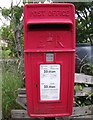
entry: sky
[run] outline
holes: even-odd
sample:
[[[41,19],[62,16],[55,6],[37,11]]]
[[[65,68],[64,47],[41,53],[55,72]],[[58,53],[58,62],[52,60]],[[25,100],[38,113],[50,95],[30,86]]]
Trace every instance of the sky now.
[[[0,7],[5,7],[9,8],[11,1],[12,0],[0,0]]]
[[[22,3],[23,0],[0,0],[0,7],[5,7],[9,8],[11,5],[11,1],[13,1],[14,5],[19,3],[20,1]]]
[[[11,2],[12,0],[0,0],[0,7],[4,8],[3,7],[9,8],[11,6]],[[9,24],[9,21],[3,18],[0,12],[0,27],[4,24],[2,23],[7,24]],[[21,5],[23,0],[13,0],[13,3],[15,5],[19,3],[19,1]],[[1,19],[2,19],[2,20],[1,21]]]

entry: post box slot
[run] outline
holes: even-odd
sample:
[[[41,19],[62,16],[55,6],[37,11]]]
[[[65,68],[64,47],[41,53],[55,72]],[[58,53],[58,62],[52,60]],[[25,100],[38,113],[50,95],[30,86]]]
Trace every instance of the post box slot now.
[[[43,30],[41,29],[63,29],[70,30],[72,26],[72,24],[28,24],[28,30],[30,31],[39,29]]]

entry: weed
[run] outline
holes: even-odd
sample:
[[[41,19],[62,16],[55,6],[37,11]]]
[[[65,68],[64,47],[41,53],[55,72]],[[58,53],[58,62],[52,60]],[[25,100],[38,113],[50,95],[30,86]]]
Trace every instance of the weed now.
[[[19,73],[17,68],[17,64],[14,62],[10,63],[12,62],[4,62],[2,66],[2,105],[3,119],[5,120],[9,120],[11,115],[11,111],[12,109],[21,108],[16,102],[16,98],[18,93],[17,92],[18,88],[22,86],[22,82],[21,78],[22,80],[20,73]]]

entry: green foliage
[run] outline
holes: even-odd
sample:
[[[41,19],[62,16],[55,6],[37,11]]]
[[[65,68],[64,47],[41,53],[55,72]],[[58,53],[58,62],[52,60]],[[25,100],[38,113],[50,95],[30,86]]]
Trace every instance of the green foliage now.
[[[15,21],[17,26],[20,23],[20,19],[23,13],[23,6],[20,7],[19,6],[13,6],[13,8],[4,8],[2,9],[2,16],[5,17],[6,19],[10,19],[10,22],[12,22],[12,17],[14,17],[15,18]],[[13,16],[12,16],[13,15]]]
[[[2,10],[2,16],[6,17],[4,18],[9,18],[10,17],[11,9],[10,8],[8,9],[4,7]]]
[[[93,95],[92,91],[88,93],[87,92],[86,96],[80,96],[82,97],[78,96],[75,96],[74,99],[75,106],[81,106],[82,107],[86,105],[90,105],[93,104]],[[74,95],[77,95],[75,94],[83,90],[85,86],[86,87],[90,87],[90,85],[82,83],[83,84],[78,84],[80,83],[76,84],[75,83],[74,91]],[[92,84],[92,86],[93,86],[93,85]]]
[[[93,76],[93,64],[88,64],[87,70],[91,76],[92,74]]]
[[[15,108],[19,109],[18,108],[20,109],[21,108],[16,102],[16,98],[18,94],[17,92],[18,88],[20,88],[22,85],[21,76],[17,69],[17,67],[18,67],[16,63],[12,63],[8,62],[7,63],[3,62],[5,63],[2,65],[3,70],[2,68],[2,103],[3,119],[6,120],[10,120],[11,112],[12,109],[17,109]]]
[[[2,26],[1,29],[1,33],[2,39],[9,40],[14,39],[12,32],[13,33],[11,26]]]
[[[6,49],[8,50],[3,50],[2,54],[2,58],[10,58],[12,52],[10,51],[12,50]]]
[[[89,63],[85,62],[87,63],[82,64],[80,68],[80,73],[83,73],[88,75],[92,75],[93,77],[93,64]]]
[[[5,41],[9,44],[8,45],[7,47],[2,47],[3,52],[2,56],[3,54],[3,57],[6,57],[4,58],[8,57],[8,54],[10,58],[10,56],[13,57],[15,53],[15,57],[16,55],[15,42],[14,37],[12,25],[9,26],[2,26],[1,29],[1,35],[2,39],[7,40]]]
[[[14,6],[13,10],[14,8],[14,16],[16,21],[16,25],[19,25],[21,17],[22,17],[23,11],[23,6],[19,7],[20,6]]]
[[[76,84],[74,88],[75,94],[77,94],[75,93],[83,89],[84,87],[84,86],[80,84]]]
[[[76,35],[77,41],[78,43],[91,42],[89,43],[93,44],[93,39],[92,41],[93,35],[93,3],[91,2],[87,3],[89,2],[85,2],[81,3],[83,2],[77,2],[79,3],[75,3],[77,17],[76,22]]]
[[[20,6],[13,6],[13,8],[8,8],[10,9],[4,8],[2,8],[2,16],[9,20],[10,22],[10,24],[6,26],[4,25],[1,27],[0,32],[1,39],[7,40],[8,46],[8,48],[6,49],[7,48],[3,48],[4,51],[4,56],[7,56],[5,54],[6,54],[8,49],[8,52],[10,49],[11,53],[11,57],[17,56],[17,50],[16,45],[15,34],[16,30],[20,24],[22,16],[24,15],[22,15],[23,13],[23,6],[19,7]],[[21,32],[20,41],[22,42],[20,42],[23,48],[23,29]]]

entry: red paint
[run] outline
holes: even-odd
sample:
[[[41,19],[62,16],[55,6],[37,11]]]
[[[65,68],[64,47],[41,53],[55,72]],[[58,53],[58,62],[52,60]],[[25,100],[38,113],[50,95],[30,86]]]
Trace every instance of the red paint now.
[[[74,87],[74,83],[75,63],[75,9],[73,5],[71,4],[27,4],[29,5],[25,5],[24,10],[24,62],[25,66],[26,82],[27,103],[28,111],[29,115],[33,117],[53,117],[64,116],[68,116],[72,114],[73,99]],[[58,100],[48,101],[50,100],[42,101],[40,99],[40,64],[60,64],[60,99]],[[46,53],[54,53],[54,60],[49,62],[46,61]]]

